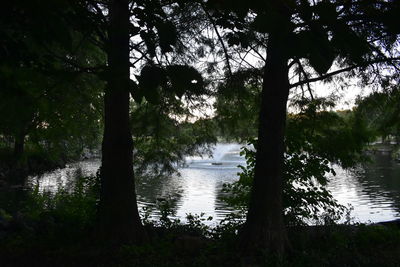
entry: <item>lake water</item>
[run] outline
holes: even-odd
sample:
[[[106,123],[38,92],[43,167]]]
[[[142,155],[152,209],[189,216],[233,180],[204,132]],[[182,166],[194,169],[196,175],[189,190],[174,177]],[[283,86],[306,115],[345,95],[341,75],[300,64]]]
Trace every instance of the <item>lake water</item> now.
[[[168,200],[176,212],[175,216],[183,221],[187,213],[196,214],[205,213],[205,217],[212,216],[213,220],[208,223],[213,225],[225,217],[232,209],[221,200],[221,190],[224,183],[230,183],[238,179],[237,173],[241,170],[236,166],[245,164],[244,158],[239,155],[241,145],[235,144],[218,144],[214,150],[214,158],[188,157],[186,166],[179,169],[180,175],[172,175],[168,177],[147,180],[143,179],[137,181],[137,189],[139,208],[145,207],[154,208],[157,202],[163,199]],[[373,158],[373,162],[350,171],[346,171],[337,166],[334,167],[337,175],[329,178],[328,188],[340,203],[346,205],[352,205],[353,209],[351,215],[356,222],[374,222],[390,220],[400,218],[400,164],[393,161],[388,154],[375,154]],[[30,177],[29,182],[33,183],[38,181],[41,190],[56,190],[59,185],[65,185],[75,171],[80,167],[85,174],[95,174],[100,165],[99,160],[89,160],[69,165],[65,168],[54,171],[38,177]],[[157,216],[158,212],[155,208],[152,215]]]

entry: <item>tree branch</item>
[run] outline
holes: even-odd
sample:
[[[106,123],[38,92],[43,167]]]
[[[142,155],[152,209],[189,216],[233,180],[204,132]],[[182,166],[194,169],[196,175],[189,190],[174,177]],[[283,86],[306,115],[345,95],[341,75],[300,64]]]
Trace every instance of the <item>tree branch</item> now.
[[[229,75],[232,75],[232,70],[230,65],[228,52],[224,42],[218,30],[217,26],[214,21],[212,17],[209,13],[203,3],[200,4],[203,10],[210,21],[218,38],[219,42],[220,42],[224,52]]]
[[[309,78],[308,74],[304,69],[299,59],[296,60],[299,67],[300,71],[303,75],[305,78],[305,80],[309,80]],[[314,101],[314,99],[310,84],[310,82],[307,82],[306,85],[307,85],[307,89],[310,95],[312,101]],[[301,78],[301,75],[300,76]]]
[[[290,88],[292,88],[308,83],[316,82],[336,75],[342,73],[350,71],[357,68],[365,67],[378,63],[388,62],[399,61],[400,57],[395,57],[393,58],[383,58],[370,61],[363,64],[354,65],[338,70],[327,73],[318,77],[306,79],[290,85]]]

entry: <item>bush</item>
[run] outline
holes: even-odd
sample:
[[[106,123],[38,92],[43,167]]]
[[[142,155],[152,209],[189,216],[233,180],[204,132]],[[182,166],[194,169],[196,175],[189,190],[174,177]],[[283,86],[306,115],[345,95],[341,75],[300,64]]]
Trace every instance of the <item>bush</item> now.
[[[59,186],[56,192],[45,191],[41,192],[39,189],[39,184],[36,184],[34,188],[28,195],[25,207],[22,213],[30,220],[39,221],[46,220],[54,221],[54,227],[58,230],[73,232],[77,233],[92,226],[96,217],[98,198],[99,200],[99,176],[84,176],[79,168],[74,174],[73,179],[65,186]]]
[[[286,225],[304,225],[310,223],[331,223],[340,219],[346,211],[345,207],[337,203],[329,191],[324,187],[327,182],[326,175],[330,173],[335,175],[334,170],[329,166],[329,161],[315,154],[302,152],[294,152],[290,154],[285,154],[284,161],[284,178],[283,199]],[[240,154],[245,156],[247,166],[238,166],[243,170],[239,175],[239,180],[231,184],[225,184],[223,190],[226,194],[225,201],[240,210],[243,218],[248,206],[249,202],[251,188],[254,175],[256,151],[248,148],[244,147]],[[252,140],[247,145],[254,146],[256,141]]]

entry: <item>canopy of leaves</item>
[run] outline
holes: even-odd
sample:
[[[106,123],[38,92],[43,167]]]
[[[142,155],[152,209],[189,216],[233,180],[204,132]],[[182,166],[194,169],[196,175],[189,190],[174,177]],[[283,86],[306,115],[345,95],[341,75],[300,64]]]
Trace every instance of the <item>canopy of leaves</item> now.
[[[257,135],[258,112],[259,112],[261,85],[261,71],[253,70],[241,70],[230,76],[224,83],[219,86],[214,105],[216,112],[215,120],[220,132],[219,135],[224,138],[245,141]]]
[[[0,22],[2,26],[0,30],[1,39],[0,52],[0,132],[3,137],[26,136],[31,145],[52,147],[64,154],[76,149],[81,150],[84,145],[93,146],[98,144],[98,135],[101,128],[101,93],[103,85],[95,76],[91,75],[92,68],[98,64],[104,64],[104,55],[98,48],[87,41],[87,36],[74,29],[70,22],[74,15],[72,7],[68,1],[58,1],[55,5],[53,1],[12,1],[4,4],[1,11]]]
[[[182,65],[167,65],[165,68],[153,65],[145,65],[141,71],[140,76],[137,76],[139,83],[137,86],[132,80],[132,89],[131,93],[133,98],[140,103],[143,97],[149,102],[155,104],[160,103],[160,94],[169,94],[174,95],[181,99],[183,95],[189,96],[193,95],[198,96],[206,93],[204,82],[200,73],[193,67]],[[166,91],[163,93],[160,91]]]
[[[280,44],[285,52],[288,59],[305,59],[318,75],[322,76],[330,69],[335,61],[340,61],[343,66],[355,65],[364,66],[376,60],[393,56],[390,53],[397,44],[397,39],[400,32],[394,14],[400,12],[400,5],[398,1],[381,1],[377,0],[359,1],[326,0],[312,1],[305,0],[273,1],[235,1],[235,5],[230,1],[209,0],[206,5],[211,10],[217,24],[225,30],[228,44],[232,46],[253,47],[262,44],[267,46],[268,34],[272,33],[280,37]]]
[[[365,124],[360,120],[350,111],[338,112],[327,111],[321,108],[324,104],[323,99],[317,99],[306,103],[302,103],[303,108],[299,114],[290,114],[288,118],[286,139],[285,139],[288,153],[300,151],[315,154],[331,162],[337,163],[344,167],[350,167],[363,160],[362,151],[363,147],[371,140],[372,134],[367,128]]]
[[[158,105],[154,105],[148,102],[134,105],[132,112],[132,130],[135,144],[134,163],[137,175],[142,175],[151,174],[151,176],[166,175],[176,172],[177,168],[185,163],[185,157],[189,155],[201,155],[209,150],[209,145],[216,142],[214,131],[214,125],[212,121],[205,119],[200,119],[192,123],[182,119],[186,116],[189,116],[189,111],[184,107],[180,106],[181,102],[177,101],[174,103],[166,103],[162,106]],[[172,106],[174,104],[179,106]]]

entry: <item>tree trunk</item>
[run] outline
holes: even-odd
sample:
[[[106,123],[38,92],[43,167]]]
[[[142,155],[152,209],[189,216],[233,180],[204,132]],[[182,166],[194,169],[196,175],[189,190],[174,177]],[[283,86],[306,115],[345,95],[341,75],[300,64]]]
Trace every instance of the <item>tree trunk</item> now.
[[[105,125],[102,149],[101,186],[99,217],[99,237],[109,243],[115,244],[132,243],[140,243],[146,240],[146,234],[140,220],[136,199],[133,166],[133,142],[130,128],[129,115],[129,82],[130,76],[129,53],[129,17],[128,0],[111,0],[109,7],[110,24],[109,33],[108,59],[109,75],[107,88],[105,92]]]
[[[261,107],[259,117],[259,124],[255,171],[255,174],[247,218],[244,228],[240,236],[240,248],[243,253],[253,253],[257,249],[266,250],[279,254],[282,254],[288,241],[284,224],[282,199],[283,181],[284,137],[286,118],[286,107],[288,98],[289,88],[287,58],[282,43],[281,37],[276,34],[270,34],[267,51],[267,56],[263,80],[262,96]]]
[[[13,152],[14,158],[17,162],[20,159],[24,152],[25,135],[23,134],[19,134],[15,136],[14,143],[14,150]]]

